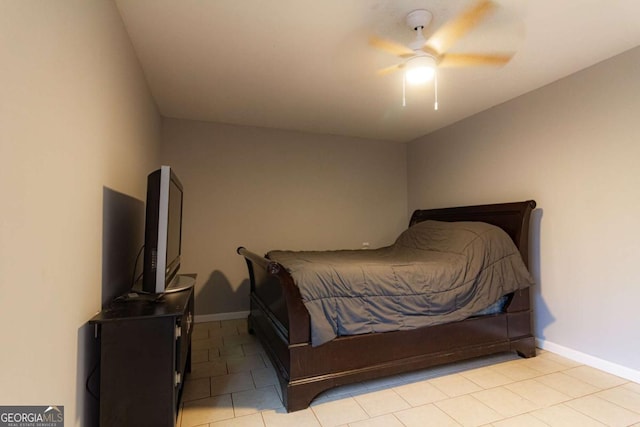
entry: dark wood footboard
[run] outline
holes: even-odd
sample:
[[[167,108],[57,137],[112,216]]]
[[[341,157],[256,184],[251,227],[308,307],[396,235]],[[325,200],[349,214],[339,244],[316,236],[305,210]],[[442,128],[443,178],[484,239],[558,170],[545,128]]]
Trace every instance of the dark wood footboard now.
[[[500,352],[514,351],[524,357],[535,356],[535,342],[532,331],[532,314],[529,288],[513,293],[503,313],[470,318],[462,321],[411,330],[340,337],[317,347],[312,347],[310,341],[310,319],[297,287],[285,268],[275,262],[241,247],[237,250],[246,260],[251,282],[251,312],[249,318],[249,327],[259,338],[278,373],[284,404],[289,412],[306,408],[314,397],[323,391],[338,386]],[[449,221],[484,221],[501,227],[511,236],[521,252],[524,262],[528,262],[529,216],[535,205],[534,201],[513,203],[415,211],[410,224],[430,219]]]

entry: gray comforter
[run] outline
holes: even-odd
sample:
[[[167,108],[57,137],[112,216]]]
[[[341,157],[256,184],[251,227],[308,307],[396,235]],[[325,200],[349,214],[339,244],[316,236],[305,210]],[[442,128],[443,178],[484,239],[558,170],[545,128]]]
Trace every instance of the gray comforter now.
[[[293,277],[300,290],[303,301],[310,314],[312,345],[316,346],[329,341],[338,336],[409,329],[465,319],[496,302],[504,295],[532,285],[533,281],[522,260],[518,250],[508,235],[500,228],[482,222],[451,222],[425,221],[411,227],[400,235],[393,245],[375,250],[307,251],[270,251],[267,257],[282,264]]]

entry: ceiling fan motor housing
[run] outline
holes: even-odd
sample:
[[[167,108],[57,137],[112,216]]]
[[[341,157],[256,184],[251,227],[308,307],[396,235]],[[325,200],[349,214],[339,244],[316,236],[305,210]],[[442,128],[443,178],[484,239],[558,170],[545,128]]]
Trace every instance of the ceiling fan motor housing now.
[[[409,47],[417,53],[415,54],[421,55],[421,49],[425,46],[426,40],[423,33],[423,29],[432,21],[432,14],[428,11],[423,9],[419,9],[411,12],[407,15],[406,22],[408,26],[416,32],[416,36],[415,40],[409,43]]]
[[[406,22],[409,27],[413,30],[417,30],[420,28],[426,28],[432,20],[432,14],[427,10],[423,9],[419,9],[411,12],[407,15]]]

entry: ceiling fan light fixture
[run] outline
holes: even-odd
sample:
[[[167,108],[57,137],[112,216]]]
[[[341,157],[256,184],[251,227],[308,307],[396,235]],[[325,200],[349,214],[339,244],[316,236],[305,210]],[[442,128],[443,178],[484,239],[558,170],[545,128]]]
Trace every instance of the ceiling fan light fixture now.
[[[408,84],[415,85],[424,84],[433,80],[436,72],[436,67],[437,65],[435,60],[432,56],[426,55],[420,55],[410,59],[406,62],[405,71],[405,77]]]

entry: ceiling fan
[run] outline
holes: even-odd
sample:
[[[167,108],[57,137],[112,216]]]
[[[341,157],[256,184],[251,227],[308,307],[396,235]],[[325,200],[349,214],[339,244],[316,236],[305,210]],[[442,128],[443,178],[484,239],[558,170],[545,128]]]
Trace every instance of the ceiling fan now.
[[[514,53],[490,54],[460,53],[451,53],[447,52],[457,41],[475,27],[497,7],[492,0],[481,0],[465,11],[441,27],[428,39],[424,38],[423,30],[431,21],[432,15],[428,10],[422,9],[412,11],[407,15],[406,22],[409,27],[416,32],[416,38],[407,46],[388,40],[372,36],[369,41],[372,46],[405,59],[405,61],[383,69],[379,70],[378,74],[383,75],[404,69],[403,89],[405,80],[411,84],[425,83],[436,77],[436,69],[442,67],[493,66],[502,66],[509,62]],[[437,97],[435,107],[437,110]]]

